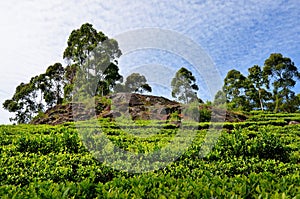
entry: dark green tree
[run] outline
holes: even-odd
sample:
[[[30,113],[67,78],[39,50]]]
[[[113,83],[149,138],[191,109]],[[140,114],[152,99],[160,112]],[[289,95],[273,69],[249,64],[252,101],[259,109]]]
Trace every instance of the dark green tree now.
[[[69,61],[70,65],[75,64],[75,69],[77,73],[76,77],[72,78],[74,83],[74,78],[76,81],[76,85],[77,93],[81,91],[91,96],[98,94],[103,95],[107,94],[110,89],[111,91],[117,81],[121,80],[122,76],[119,74],[117,64],[118,64],[117,59],[121,56],[121,52],[119,48],[118,43],[114,39],[110,39],[101,32],[97,32],[91,24],[86,23],[81,26],[80,29],[74,30],[71,34],[68,40],[68,45],[64,52],[64,56],[63,57]],[[72,93],[70,91],[75,85],[67,85],[65,88],[68,93]],[[73,71],[74,67],[69,70],[67,71]]]
[[[249,75],[248,73],[248,77],[247,77],[249,81],[247,96],[249,96],[250,100],[252,103],[254,108],[259,108],[263,111],[265,108],[265,102],[269,100],[271,96],[271,93],[268,92],[266,88],[268,87],[267,83],[268,81],[267,77],[262,70],[260,66],[256,65],[254,65],[254,66],[248,69]]]
[[[33,117],[41,110],[42,110],[42,104],[36,102],[37,94],[36,89],[33,84],[29,83],[25,84],[26,83],[21,83],[16,89],[15,93],[11,99],[6,100],[3,104],[3,108],[11,112],[15,113],[15,117],[11,118],[10,117],[10,121],[15,121],[18,123],[26,123],[30,122]]]
[[[296,101],[297,110],[300,111],[300,93],[295,96],[297,96]]]
[[[52,107],[54,105],[61,104],[63,100],[63,93],[64,81],[63,83],[64,77],[64,69],[61,63],[55,63],[55,64],[48,67],[44,76],[44,82],[47,82],[48,86],[49,84],[48,92],[45,99],[46,102],[48,107]]]
[[[176,98],[180,101],[187,104],[198,99],[197,96],[197,92],[199,89],[197,85],[196,84],[196,79],[193,75],[192,72],[183,67],[176,72],[175,76],[172,80],[171,84],[172,90],[172,97]]]
[[[295,86],[296,82],[300,77],[300,75],[297,68],[291,60],[290,58],[285,57],[284,58],[282,54],[276,53],[270,55],[270,57],[265,61],[263,69],[264,74],[268,77],[267,85],[272,91],[272,97],[274,101],[272,107],[274,112],[283,111],[293,112],[296,109],[289,107],[288,109],[284,108],[288,104],[292,104],[295,98],[295,93],[290,89]]]
[[[63,58],[66,59],[71,62],[75,63],[79,65],[82,65],[87,58],[97,45],[101,42],[103,42],[108,39],[102,32],[98,32],[94,29],[92,24],[86,23],[85,23],[78,29],[72,31],[68,39],[67,43],[67,47],[64,52],[63,54]]]
[[[223,91],[219,90],[215,95],[214,99],[213,104],[218,106],[219,105],[225,105],[227,101],[226,96],[226,95]]]
[[[47,68],[46,73],[41,74],[32,78],[29,83],[22,83],[17,87],[15,92],[12,98],[7,100],[3,103],[3,107],[10,112],[15,113],[15,117],[10,119],[11,121],[15,121],[18,123],[27,123],[31,121],[33,117],[37,115],[40,112],[44,111],[44,107],[50,108],[58,104],[62,103],[63,95],[63,91],[62,89],[63,85],[64,69],[60,63],[55,63],[57,64],[52,65]]]
[[[113,63],[110,63],[106,69],[104,70],[102,78],[103,79],[98,82],[97,94],[103,96],[103,95],[107,95],[110,91],[112,91],[118,82],[122,83],[123,79],[122,75],[119,74],[119,69],[117,65]]]
[[[68,65],[65,69],[64,80],[65,80],[64,89],[64,99],[67,101],[71,101],[72,99],[72,93],[74,86],[74,85],[76,74],[78,70],[78,64],[70,64],[72,65]]]
[[[16,89],[16,91],[12,98],[7,100],[3,103],[3,107],[9,111],[15,113],[15,117],[10,119],[19,123],[27,123],[38,113],[44,110],[44,107],[50,108],[63,102],[64,97],[66,101],[70,101],[74,92],[74,85],[76,81],[80,87],[75,91],[77,92],[81,90],[87,91],[90,96],[99,94],[100,95],[105,95],[109,93],[117,83],[122,81],[122,77],[119,73],[119,71],[117,59],[121,56],[121,52],[116,41],[105,36],[102,32],[97,32],[91,25],[87,23],[82,25],[80,29],[73,30],[68,40],[68,45],[64,52],[63,56],[69,63],[65,69],[60,63],[56,63],[48,67],[45,73],[32,77],[29,83],[21,83]]]
[[[299,110],[300,102],[299,94],[297,95],[293,92],[289,94],[289,99],[287,103],[284,103],[279,106],[279,110],[283,112],[297,112],[295,111]]]
[[[45,73],[38,75],[31,79],[30,83],[35,89],[35,90],[40,98],[39,103],[41,104],[45,104],[47,108],[50,108],[54,106],[63,102],[63,92],[64,82],[64,69],[61,64],[62,63],[55,63],[54,65],[50,65],[47,69]]]
[[[246,94],[249,90],[249,86],[248,88],[249,83],[246,77],[238,71],[234,69],[228,72],[227,75],[224,80],[223,92],[224,92],[228,101],[228,107],[234,109],[246,110],[250,110],[251,109],[250,104],[247,98]]]
[[[125,82],[124,89],[122,89],[126,92],[136,92],[143,93],[144,91],[151,92],[152,92],[152,89],[150,85],[148,84],[145,76],[138,73],[133,73],[127,77]]]

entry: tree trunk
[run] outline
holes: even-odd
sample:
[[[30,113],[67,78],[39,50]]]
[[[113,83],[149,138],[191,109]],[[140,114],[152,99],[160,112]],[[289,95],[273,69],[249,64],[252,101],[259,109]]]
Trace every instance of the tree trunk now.
[[[274,113],[277,113],[278,111],[279,103],[279,99],[278,95],[276,95],[275,104]]]
[[[263,103],[261,97],[261,91],[259,91],[259,99],[262,112],[263,110],[264,112]]]

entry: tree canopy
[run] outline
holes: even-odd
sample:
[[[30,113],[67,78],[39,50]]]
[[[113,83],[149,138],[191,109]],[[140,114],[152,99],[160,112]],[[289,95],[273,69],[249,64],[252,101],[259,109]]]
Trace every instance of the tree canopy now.
[[[108,94],[110,90],[114,87],[117,81],[122,80],[122,77],[119,73],[118,63],[117,59],[122,55],[121,51],[116,40],[108,38],[103,32],[95,30],[91,24],[87,23],[82,25],[79,29],[73,30],[67,42],[68,45],[64,52],[63,56],[69,63],[68,77],[70,77],[69,82],[76,83],[76,88],[74,88],[74,85],[69,85],[66,87],[66,91],[71,90],[69,89],[77,89],[77,93],[81,91],[89,96],[93,96],[99,94],[103,96]],[[77,72],[75,77],[73,70]]]
[[[39,113],[59,104],[70,102],[75,95],[84,99],[87,97],[104,96],[114,92],[152,92],[152,87],[148,84],[145,76],[138,73],[133,73],[127,77],[123,84],[123,77],[119,72],[118,59],[122,54],[117,41],[107,37],[104,33],[93,28],[93,24],[85,23],[78,29],[73,30],[70,35],[67,42],[67,46],[63,53],[63,57],[67,62],[66,67],[59,63],[48,66],[45,72],[32,78],[26,83],[21,83],[16,87],[15,92],[11,99],[7,99],[3,104],[4,109],[16,114],[10,120],[19,123],[28,123]],[[292,60],[279,53],[273,53],[265,61],[263,66],[254,65],[248,69],[248,74],[244,75],[239,71],[235,69],[229,71],[224,80],[224,84],[221,91],[217,92],[213,104],[218,106],[226,103],[230,109],[246,111],[257,110],[266,110],[276,112],[294,112],[299,110],[300,102],[300,93],[296,94],[293,89],[300,77],[300,73]],[[196,83],[196,79],[192,72],[182,66],[176,73],[171,83],[172,92],[172,96],[179,101],[187,104],[196,101],[201,101],[197,96],[198,87]]]
[[[274,112],[283,111],[291,112],[295,111],[294,103],[296,98],[295,93],[291,90],[295,85],[297,80],[299,80],[300,76],[297,68],[291,60],[290,58],[285,57],[281,54],[277,53],[272,53],[269,58],[265,60],[263,70],[265,74],[268,78],[267,84],[267,88],[271,88],[270,89],[272,93],[273,101],[270,108],[272,108]]]
[[[104,33],[93,28],[92,24],[85,23],[78,29],[72,31],[68,39],[66,48],[63,54],[63,58],[69,63],[64,68],[61,63],[56,63],[48,67],[45,73],[35,76],[27,83],[21,83],[16,89],[15,93],[12,98],[7,100],[3,103],[3,107],[10,112],[16,113],[14,117],[10,120],[19,123],[28,123],[35,116],[46,108],[50,108],[58,104],[71,101],[74,93],[84,93],[90,95],[87,97],[92,97],[96,95],[106,95],[113,90],[113,88],[117,83],[122,81],[122,75],[119,74],[118,59],[122,54],[119,48],[116,40],[108,38]]]
[[[123,84],[117,84],[114,91],[117,92],[129,92],[142,93],[146,91],[147,92],[152,92],[152,88],[151,87],[147,82],[147,80],[145,76],[138,73],[133,73],[127,77],[125,83]]]
[[[196,79],[193,75],[192,72],[187,69],[183,67],[176,72],[175,76],[172,80],[171,84],[172,90],[172,97],[176,98],[180,101],[187,104],[198,99],[197,97],[197,93],[196,93],[199,89],[197,85],[196,84]]]
[[[246,110],[246,111],[259,109],[262,110],[266,110],[276,112],[294,112],[299,109],[299,98],[292,89],[296,84],[300,77],[299,71],[290,58],[285,57],[279,53],[273,53],[265,61],[263,67],[256,65],[248,69],[248,76],[244,76],[240,71],[234,70],[229,71],[224,80],[223,92],[226,94],[227,102],[229,104],[229,108],[234,109]]]
[[[151,86],[148,84],[147,83],[146,77],[143,75],[138,74],[140,73],[133,73],[126,78],[125,87],[125,91],[130,92],[138,92],[143,93],[143,91],[146,91],[151,92],[152,90]]]

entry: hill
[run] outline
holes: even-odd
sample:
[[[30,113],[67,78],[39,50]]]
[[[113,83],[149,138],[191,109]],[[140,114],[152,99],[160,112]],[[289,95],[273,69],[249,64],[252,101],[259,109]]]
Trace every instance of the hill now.
[[[94,106],[87,107],[84,103],[71,103],[59,105],[49,109],[45,113],[40,115],[32,120],[30,124],[48,124],[55,125],[67,122],[87,120],[93,118],[114,118],[123,116],[124,117],[129,117],[133,120],[168,120],[173,113],[178,113],[180,117],[183,107],[183,105],[175,101],[173,101],[163,97],[149,95],[145,95],[133,93],[119,93],[106,96],[106,97],[96,100]],[[204,110],[212,114],[213,118],[218,122],[223,115],[225,110],[214,108],[210,106],[199,105],[199,111]],[[226,111],[226,116],[225,121],[230,122],[241,122],[246,120],[248,116],[234,112]]]

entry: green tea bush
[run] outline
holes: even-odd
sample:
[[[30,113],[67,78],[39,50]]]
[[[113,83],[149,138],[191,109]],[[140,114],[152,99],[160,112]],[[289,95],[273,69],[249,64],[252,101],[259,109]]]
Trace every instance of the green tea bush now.
[[[185,129],[187,134],[198,126],[197,134],[192,143],[182,155],[165,167],[144,173],[128,173],[116,170],[99,161],[83,145],[83,140],[91,143],[91,149],[100,150],[104,147],[97,136],[98,129],[93,127],[94,121],[83,123],[87,130],[86,134],[75,128],[74,124],[55,126],[40,125],[36,126],[30,125],[0,126],[0,197],[5,199],[12,198],[300,198],[300,169],[299,165],[300,137],[300,125],[281,126],[264,121],[257,123],[253,122],[237,123],[225,123],[231,130],[222,131],[221,136],[216,138],[217,143],[209,154],[205,157],[200,156],[203,142],[207,136],[209,125],[220,127],[224,124],[188,122]],[[163,124],[157,122],[147,128],[143,122],[136,128],[131,128],[132,124],[121,123],[122,129],[117,124],[104,120],[99,120],[103,135],[119,147],[134,153],[148,153],[161,149],[170,143],[177,134],[178,129],[164,129]],[[145,166],[137,160],[129,159],[126,161],[135,161],[141,168]],[[184,135],[179,141],[187,139]],[[153,156],[157,160],[162,157]],[[174,144],[174,148],[180,146]],[[111,156],[115,154],[106,154]]]
[[[289,160],[289,155],[290,149],[282,144],[280,139],[275,135],[262,131],[258,133],[248,135],[242,130],[234,130],[232,134],[228,134],[224,133],[219,139],[218,143],[215,147],[213,152],[210,154],[209,158],[212,160],[217,159],[237,157],[243,156],[246,157],[258,157],[264,159],[274,159],[279,160],[285,162]]]

